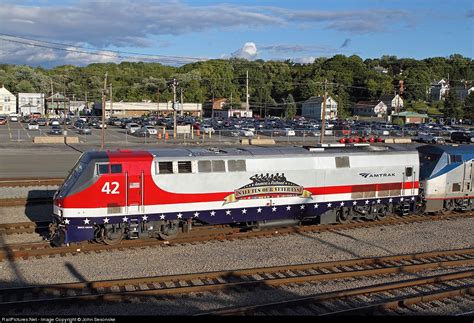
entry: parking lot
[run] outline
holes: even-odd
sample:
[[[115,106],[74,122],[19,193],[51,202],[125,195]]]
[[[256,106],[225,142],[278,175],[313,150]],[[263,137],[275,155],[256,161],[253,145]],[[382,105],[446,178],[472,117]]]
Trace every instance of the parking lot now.
[[[224,142],[237,143],[244,138],[272,138],[278,143],[291,142],[295,141],[307,143],[319,143],[320,138],[306,133],[301,133],[300,136],[294,135],[289,136],[281,135],[277,135],[273,132],[264,130],[260,131],[256,131],[254,135],[250,137],[235,134],[228,130],[216,130],[211,134],[199,134],[194,130],[194,134],[177,134],[177,138],[173,139],[173,129],[167,129],[163,135],[163,127],[155,126],[159,134],[147,137],[138,137],[128,134],[125,129],[118,127],[109,125],[105,130],[105,143],[120,144],[146,144],[169,143],[194,143]],[[50,126],[40,126],[38,130],[28,130],[28,124],[19,122],[10,122],[0,126],[0,142],[7,143],[32,142],[35,136],[51,136],[60,137],[64,135],[49,134]],[[80,134],[78,130],[71,125],[66,125],[67,136],[74,136],[79,138],[79,142],[100,146],[102,137],[102,129],[92,128],[91,134],[86,135]],[[325,137],[325,142],[335,142],[339,139],[328,131]]]

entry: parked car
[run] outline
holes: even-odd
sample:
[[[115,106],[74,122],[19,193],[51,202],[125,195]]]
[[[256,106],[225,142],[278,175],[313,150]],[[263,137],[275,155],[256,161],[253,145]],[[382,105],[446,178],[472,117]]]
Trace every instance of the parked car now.
[[[141,128],[137,123],[133,123],[131,122],[126,125],[126,131],[128,134],[132,134],[136,131]]]
[[[142,127],[132,132],[133,136],[142,137],[150,137],[150,133],[148,129],[146,127]]]
[[[462,143],[464,142],[469,143],[473,142],[471,133],[467,132],[455,131],[457,132],[452,132],[451,135],[450,140],[451,138],[451,142],[455,142]]]
[[[78,133],[82,135],[88,135],[92,134],[92,127],[91,129],[90,125],[84,123],[80,129],[79,127]]]
[[[144,125],[146,126],[142,126],[141,130],[142,128],[145,131],[149,131],[147,132],[151,135],[157,135],[158,131],[151,125]]]
[[[48,120],[44,118],[38,118],[37,121],[39,126],[47,126],[48,124]]]
[[[28,130],[39,130],[39,126],[37,122],[35,121],[31,121],[28,125]]]
[[[61,135],[62,133],[62,128],[58,125],[52,125],[48,133],[54,135]]]
[[[414,140],[423,143],[442,144],[446,143],[444,138],[440,136],[436,136],[432,134],[419,134]]]
[[[98,122],[94,127],[98,129],[102,129],[102,123],[100,122]],[[107,128],[107,124],[105,122],[103,125],[104,130],[105,129]]]
[[[254,136],[254,132],[250,131],[252,130],[246,129],[242,128],[244,129],[240,129],[240,135],[246,137],[252,137]]]
[[[14,115],[13,115],[11,116],[10,117],[10,121],[14,122],[18,122],[18,116]]]
[[[7,123],[7,119],[3,117],[0,117],[0,125],[5,125]]]
[[[59,126],[60,124],[59,120],[55,119],[53,119],[50,121],[50,125],[52,126],[55,125]]]
[[[296,135],[294,130],[290,128],[286,128],[284,129],[285,131],[285,136],[294,136]]]
[[[207,125],[201,125],[200,127],[200,131],[204,133],[205,134],[209,134],[209,133],[213,134],[215,133],[215,129],[211,126]]]

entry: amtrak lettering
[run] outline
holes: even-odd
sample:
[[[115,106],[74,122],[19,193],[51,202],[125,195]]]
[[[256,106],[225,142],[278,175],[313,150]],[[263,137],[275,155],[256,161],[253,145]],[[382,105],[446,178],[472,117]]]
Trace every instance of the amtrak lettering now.
[[[372,178],[389,177],[394,177],[395,175],[395,173],[363,173],[359,173],[359,175],[365,178]]]
[[[287,180],[283,173],[280,175],[279,173],[273,174],[266,173],[268,174],[257,174],[250,177],[251,183],[244,186],[234,191],[234,193],[225,197],[224,204],[236,202],[240,199],[263,198],[272,198],[294,196],[298,196],[302,198],[311,198],[311,192],[307,191],[301,186]]]

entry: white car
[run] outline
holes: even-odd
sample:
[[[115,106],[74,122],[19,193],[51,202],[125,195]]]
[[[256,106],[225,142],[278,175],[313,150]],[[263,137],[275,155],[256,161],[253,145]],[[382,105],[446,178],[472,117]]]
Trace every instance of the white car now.
[[[54,119],[53,120],[52,119],[50,123],[48,123],[52,126],[55,125],[60,126],[60,122],[58,120]]]
[[[10,117],[10,121],[13,122],[17,122],[18,121],[18,117],[15,115],[11,115]]]
[[[205,125],[200,127],[201,131],[205,134],[210,134],[208,133],[214,134],[215,132],[214,128],[210,126]]]
[[[254,132],[250,131],[252,130],[246,129],[241,129],[240,131],[240,135],[246,137],[252,137],[254,136]]]
[[[143,130],[147,129],[145,130],[151,135],[157,135],[158,131],[154,127],[150,125],[146,125],[146,126],[141,127],[146,129]]]
[[[96,124],[95,128],[100,129],[102,128],[102,123],[100,122]],[[107,129],[107,124],[104,123],[104,129]]]
[[[28,130],[39,130],[39,126],[37,122],[30,122],[28,125]]]
[[[137,130],[141,128],[141,126],[139,124],[135,123],[128,123],[126,127],[126,131],[128,134],[132,134]]]
[[[285,136],[295,136],[295,131],[293,129],[289,128],[285,128]]]

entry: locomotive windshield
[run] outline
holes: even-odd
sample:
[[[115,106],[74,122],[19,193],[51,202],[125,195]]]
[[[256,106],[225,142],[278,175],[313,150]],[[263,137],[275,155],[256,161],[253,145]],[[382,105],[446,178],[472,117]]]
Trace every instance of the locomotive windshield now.
[[[423,180],[428,178],[432,173],[439,161],[442,155],[443,154],[437,153],[429,153],[419,152],[420,168],[420,179]]]

